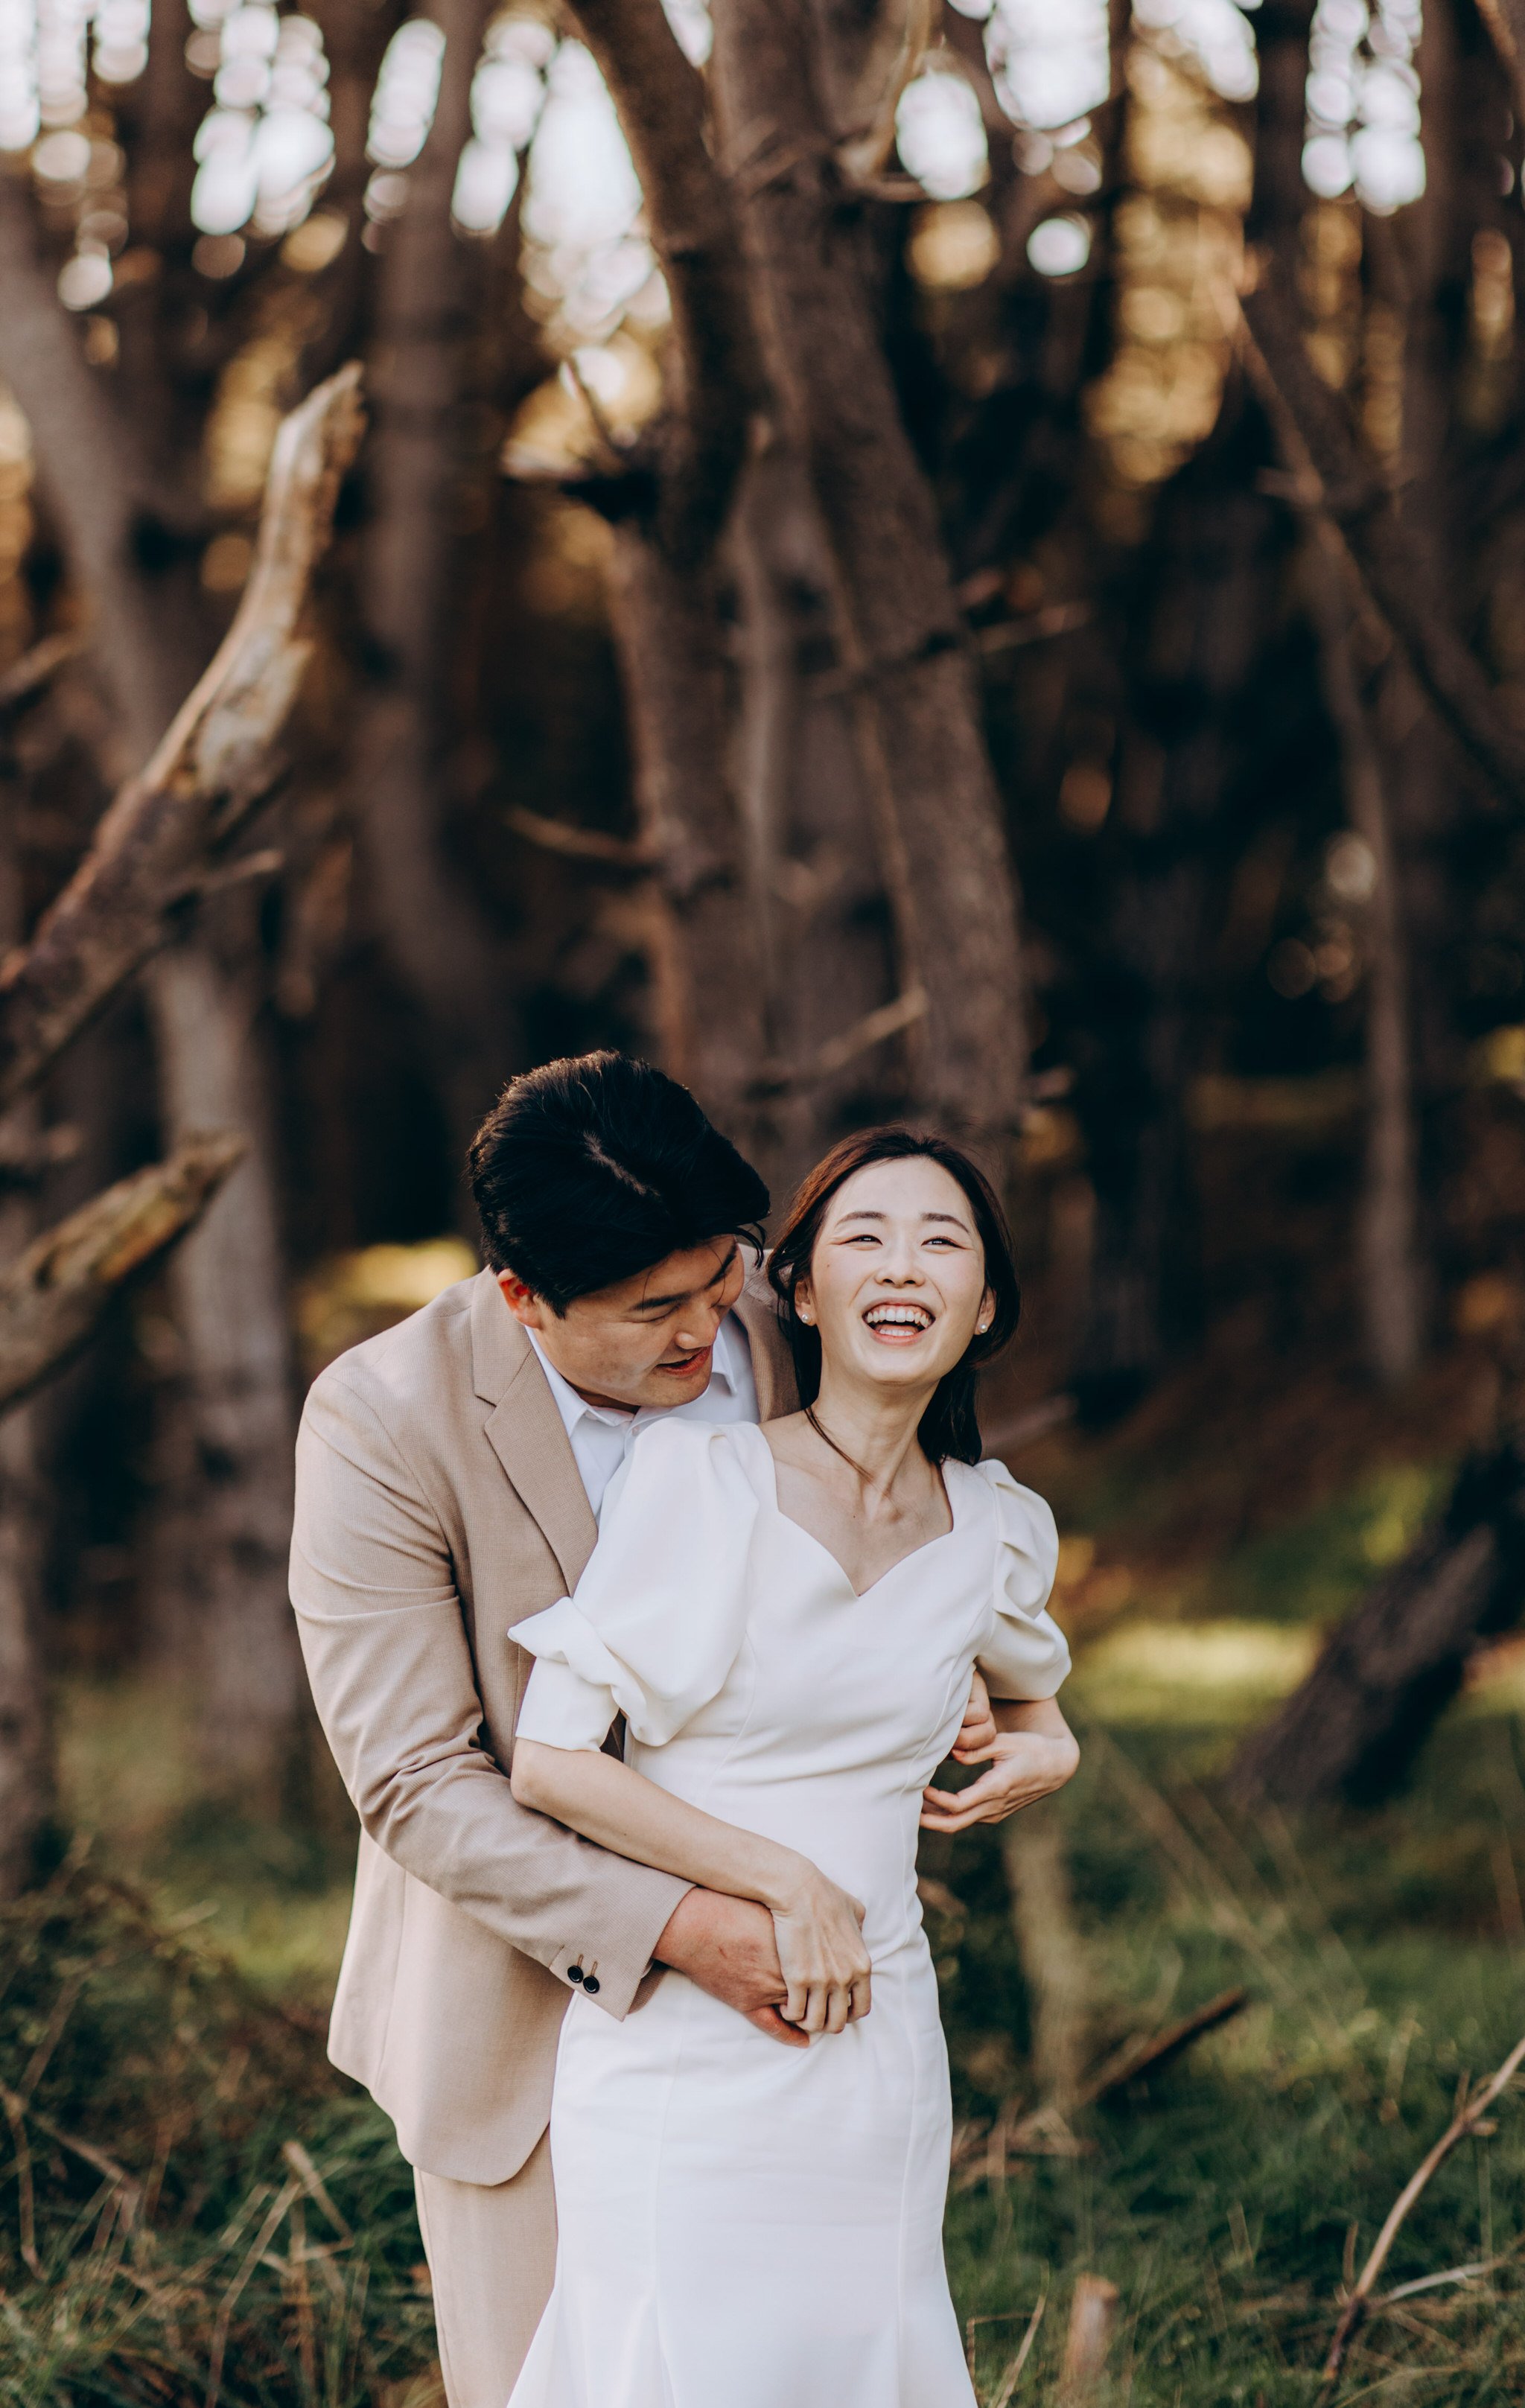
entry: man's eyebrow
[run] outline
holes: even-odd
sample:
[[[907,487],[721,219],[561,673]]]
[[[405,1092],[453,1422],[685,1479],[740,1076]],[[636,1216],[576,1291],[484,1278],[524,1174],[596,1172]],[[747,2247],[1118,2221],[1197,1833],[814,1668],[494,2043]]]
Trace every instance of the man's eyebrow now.
[[[671,1295],[644,1297],[631,1308],[636,1312],[652,1312],[669,1309],[687,1300],[695,1291],[683,1291]],[[734,1242],[729,1252],[699,1294],[720,1285],[732,1268],[738,1257],[739,1248]]]

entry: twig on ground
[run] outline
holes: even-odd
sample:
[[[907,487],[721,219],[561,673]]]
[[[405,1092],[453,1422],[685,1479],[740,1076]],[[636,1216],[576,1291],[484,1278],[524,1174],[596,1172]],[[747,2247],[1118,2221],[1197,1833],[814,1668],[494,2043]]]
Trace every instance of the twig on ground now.
[[[1250,1991],[1241,1985],[1221,1993],[1198,2009],[1151,2035],[1138,2035],[1122,2045],[1086,2083],[1075,2103],[1080,2106],[1099,2103],[1146,2073],[1160,2070],[1198,2039],[1239,2014],[1249,2002]]]
[[[1525,2041],[1522,2037],[1488,2083],[1453,2116],[1453,2121],[1430,2150],[1395,2201],[1344,2307],[1325,2363],[1316,2408],[1321,2408],[1334,2391],[1351,2343],[1366,2313],[1371,2292],[1403,2223],[1436,2172],[1461,2140],[1477,2131],[1489,2106],[1500,2097],[1525,2060]]]
[[[1046,2308],[1047,2295],[1046,2290],[1039,2298],[1032,2312],[1017,2352],[1005,2371],[989,2408],[1009,2408],[1017,2387]]]
[[[25,2131],[24,2116],[21,2102],[7,2087],[0,2086],[0,2107],[5,2114],[12,2134],[19,2202],[20,2251],[24,2263],[35,2277],[40,2280],[43,2272],[36,2244],[35,2195],[30,2149]]]

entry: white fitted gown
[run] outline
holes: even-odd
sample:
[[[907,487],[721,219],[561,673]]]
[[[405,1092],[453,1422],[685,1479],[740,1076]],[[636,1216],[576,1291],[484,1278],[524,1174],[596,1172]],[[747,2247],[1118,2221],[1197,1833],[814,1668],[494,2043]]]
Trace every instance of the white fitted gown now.
[[[865,1903],[874,1985],[870,2016],[801,2050],[788,2050],[673,1972],[622,2023],[575,1994],[563,2025],[550,2126],[559,2224],[556,2280],[510,2408],[973,2408],[941,2243],[950,2142],[949,2085],[937,1990],[915,1890],[920,1793],[958,1731],[976,1659],[1000,1696],[1048,1698],[1069,1670],[1065,1642],[1045,1611],[1057,1549],[1049,1508],[997,1464],[943,1467],[954,1526],[858,1596],[829,1552],[778,1509],[772,1454],[758,1428],[668,1422],[645,1432],[609,1494],[598,1544],[574,1596],[518,1626],[513,1636],[536,1656],[517,1735],[565,1748],[597,1748],[618,1710],[626,1715],[628,1761],[651,1780],[713,1814],[798,1849]]]

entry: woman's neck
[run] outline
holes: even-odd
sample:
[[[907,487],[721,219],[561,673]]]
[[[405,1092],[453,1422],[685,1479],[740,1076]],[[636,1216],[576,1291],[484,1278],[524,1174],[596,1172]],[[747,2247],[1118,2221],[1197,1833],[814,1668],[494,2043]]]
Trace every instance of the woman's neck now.
[[[929,1469],[917,1442],[918,1426],[935,1390],[887,1392],[833,1376],[830,1365],[824,1363],[820,1388],[810,1415],[828,1444],[848,1460],[874,1496],[889,1498],[909,1469],[913,1477]]]

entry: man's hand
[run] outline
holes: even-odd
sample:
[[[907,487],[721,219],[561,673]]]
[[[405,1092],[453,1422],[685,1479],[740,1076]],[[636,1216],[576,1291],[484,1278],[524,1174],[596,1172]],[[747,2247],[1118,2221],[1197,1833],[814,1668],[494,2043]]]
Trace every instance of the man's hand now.
[[[954,1834],[981,1822],[997,1823],[1059,1789],[1072,1778],[1080,1759],[1077,1744],[1056,1703],[1050,1700],[1023,1703],[997,1702],[992,1711],[997,1732],[993,1743],[981,1753],[990,1760],[990,1769],[969,1787],[956,1794],[928,1787],[924,1793],[922,1828]],[[970,1759],[959,1750],[960,1761]]]
[[[809,2035],[785,2022],[778,2010],[788,1999],[775,1941],[772,1914],[759,1903],[696,1887],[687,1892],[665,1927],[655,1952],[655,1962],[683,1974],[700,1988],[734,2009],[757,2028],[790,2047],[809,2047]]]

